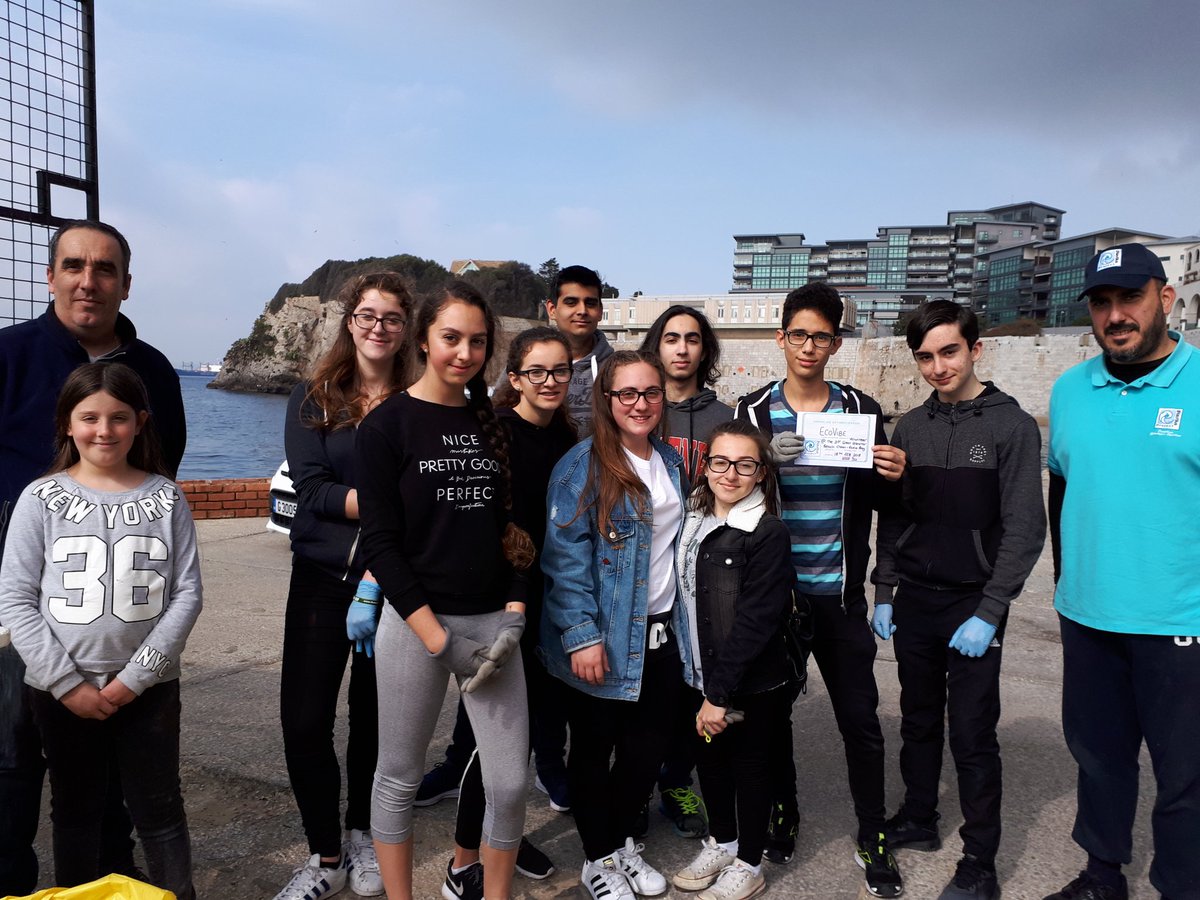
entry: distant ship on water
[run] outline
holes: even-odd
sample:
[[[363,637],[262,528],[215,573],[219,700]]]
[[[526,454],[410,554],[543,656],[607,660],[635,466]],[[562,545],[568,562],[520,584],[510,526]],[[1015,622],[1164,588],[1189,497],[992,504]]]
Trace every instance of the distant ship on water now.
[[[220,372],[222,367],[220,363],[203,363],[185,362],[180,366],[175,368],[176,373],[181,376],[203,376],[210,377],[214,376]]]

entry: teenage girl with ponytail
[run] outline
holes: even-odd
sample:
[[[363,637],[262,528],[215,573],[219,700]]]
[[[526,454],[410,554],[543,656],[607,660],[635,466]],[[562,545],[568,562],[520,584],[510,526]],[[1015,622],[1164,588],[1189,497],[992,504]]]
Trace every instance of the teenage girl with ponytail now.
[[[481,295],[467,283],[453,282],[419,308],[411,335],[425,372],[405,391],[390,397],[362,422],[357,437],[363,554],[386,599],[375,639],[379,693],[380,740],[371,819],[380,870],[389,900],[412,900],[412,803],[422,778],[425,754],[441,710],[449,674],[457,677],[479,745],[487,801],[481,850],[486,898],[509,898],[517,848],[523,831],[528,751],[528,720],[519,644],[525,621],[522,571],[533,561],[530,537],[509,521],[510,498],[507,442],[488,398],[484,369],[494,350],[495,320]]]

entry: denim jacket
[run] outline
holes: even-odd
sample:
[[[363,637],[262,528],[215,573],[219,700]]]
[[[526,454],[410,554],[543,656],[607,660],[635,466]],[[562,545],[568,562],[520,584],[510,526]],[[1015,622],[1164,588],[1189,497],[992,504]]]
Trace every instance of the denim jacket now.
[[[652,516],[637,516],[636,505],[626,499],[613,509],[609,534],[600,534],[594,508],[575,516],[586,485],[592,449],[591,437],[574,446],[555,466],[548,489],[548,521],[542,559],[545,586],[540,655],[551,674],[584,693],[603,698],[635,701],[639,698],[647,635],[647,612]],[[571,674],[570,653],[603,642],[610,669],[600,686],[589,685]],[[672,626],[681,658],[681,679],[691,670],[691,643],[686,612],[678,596],[672,608]],[[682,459],[670,446],[652,437],[653,448],[662,458],[682,501]]]

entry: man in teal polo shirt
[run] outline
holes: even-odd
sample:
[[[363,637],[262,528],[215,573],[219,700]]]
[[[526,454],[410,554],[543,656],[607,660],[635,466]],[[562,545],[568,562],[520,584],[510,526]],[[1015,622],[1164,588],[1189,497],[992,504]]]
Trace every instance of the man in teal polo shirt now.
[[[1104,354],[1069,369],[1054,386],[1050,407],[1050,515],[1064,662],[1063,727],[1067,743],[1078,764],[1078,809],[1072,838],[1088,853],[1087,867],[1074,881],[1045,900],[1125,900],[1129,891],[1120,867],[1131,860],[1132,830],[1138,796],[1138,753],[1144,739],[1149,750],[1158,789],[1152,816],[1154,855],[1149,880],[1165,899],[1200,898],[1200,619],[1200,548],[1194,531],[1200,504],[1200,353],[1166,325],[1175,298],[1158,257],[1141,244],[1124,244],[1100,252],[1088,263],[1084,288],[1095,334]]]

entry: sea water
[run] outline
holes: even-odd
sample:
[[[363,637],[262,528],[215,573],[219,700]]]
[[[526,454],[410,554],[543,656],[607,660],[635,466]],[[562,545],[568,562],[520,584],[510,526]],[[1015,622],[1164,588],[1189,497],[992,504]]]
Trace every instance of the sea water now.
[[[266,477],[273,474],[284,458],[283,427],[287,402],[286,395],[243,393],[208,389],[212,376],[183,375],[180,379],[187,424],[187,445],[178,476],[180,480]]]

